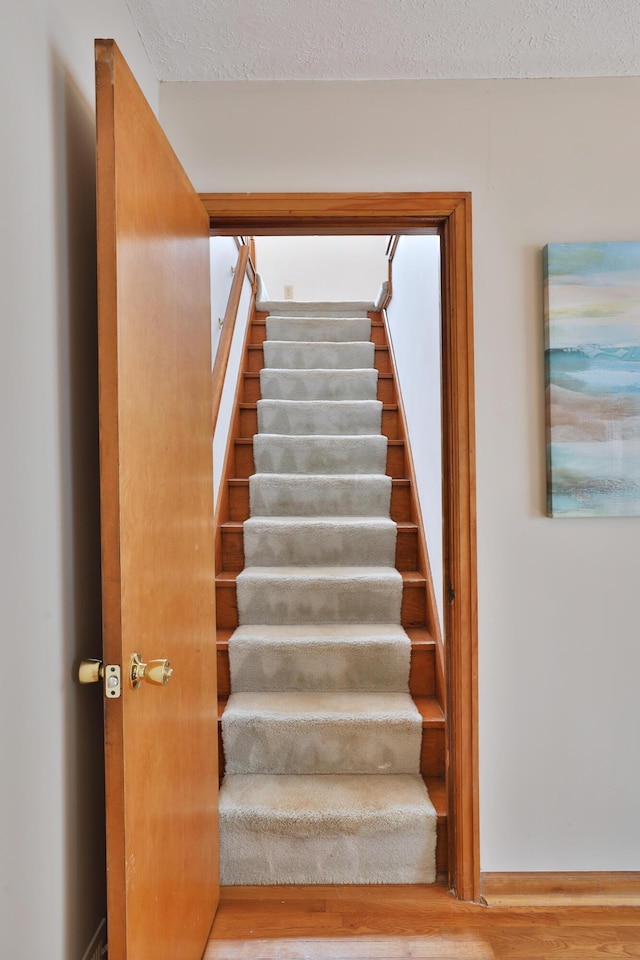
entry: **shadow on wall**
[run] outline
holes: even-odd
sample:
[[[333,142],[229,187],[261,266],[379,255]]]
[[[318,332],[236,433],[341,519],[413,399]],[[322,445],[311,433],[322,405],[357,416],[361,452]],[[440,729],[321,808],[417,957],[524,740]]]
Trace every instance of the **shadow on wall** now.
[[[66,936],[68,957],[81,957],[105,912],[103,699],[100,687],[80,687],[77,682],[77,669],[80,659],[101,656],[101,606],[99,485],[95,175],[95,114],[69,75],[61,58],[53,51],[54,172],[57,276],[58,362],[60,391],[61,483],[63,501],[60,505],[63,547],[65,634],[63,674],[65,685],[65,765],[62,773],[65,788]]]

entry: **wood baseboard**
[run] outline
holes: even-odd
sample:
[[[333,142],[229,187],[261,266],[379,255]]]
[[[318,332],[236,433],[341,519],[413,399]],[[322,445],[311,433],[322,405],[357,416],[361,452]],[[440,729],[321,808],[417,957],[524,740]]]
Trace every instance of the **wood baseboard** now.
[[[572,906],[640,906],[640,872],[615,872],[497,872],[481,874],[481,896],[489,907],[561,905]]]

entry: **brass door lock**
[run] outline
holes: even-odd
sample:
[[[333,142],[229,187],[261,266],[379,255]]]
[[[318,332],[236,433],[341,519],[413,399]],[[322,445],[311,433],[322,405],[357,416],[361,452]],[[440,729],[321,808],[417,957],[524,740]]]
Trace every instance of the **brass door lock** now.
[[[96,683],[103,679],[105,696],[109,698],[119,698],[121,695],[121,670],[119,665],[109,664],[105,666],[101,660],[93,659],[88,660],[83,660],[80,664],[78,672],[78,679],[81,685],[87,684]]]
[[[160,659],[152,660],[147,663],[143,662],[142,658],[138,653],[134,653],[131,658],[130,663],[130,683],[133,689],[137,689],[141,684],[143,680],[151,684],[163,686],[167,684],[173,672],[170,662],[166,659]]]

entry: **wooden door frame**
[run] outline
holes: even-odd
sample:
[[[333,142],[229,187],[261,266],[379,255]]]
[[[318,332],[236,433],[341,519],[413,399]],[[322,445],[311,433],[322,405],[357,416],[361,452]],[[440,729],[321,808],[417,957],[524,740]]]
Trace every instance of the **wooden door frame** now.
[[[442,409],[444,560],[446,602],[445,614],[448,754],[448,790],[449,870],[450,884],[460,899],[476,901],[480,898],[477,702],[477,589],[472,267],[471,194],[457,193],[256,193],[200,194],[214,235],[378,234],[433,233],[441,236],[442,288]]]

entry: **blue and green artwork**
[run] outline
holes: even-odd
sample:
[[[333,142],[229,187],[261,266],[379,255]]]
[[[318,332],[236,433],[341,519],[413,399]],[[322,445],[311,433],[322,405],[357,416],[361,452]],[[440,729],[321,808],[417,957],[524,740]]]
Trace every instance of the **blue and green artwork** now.
[[[640,242],[607,242],[603,243],[553,243],[544,248],[546,367],[548,514],[555,517],[618,516],[640,516]]]

